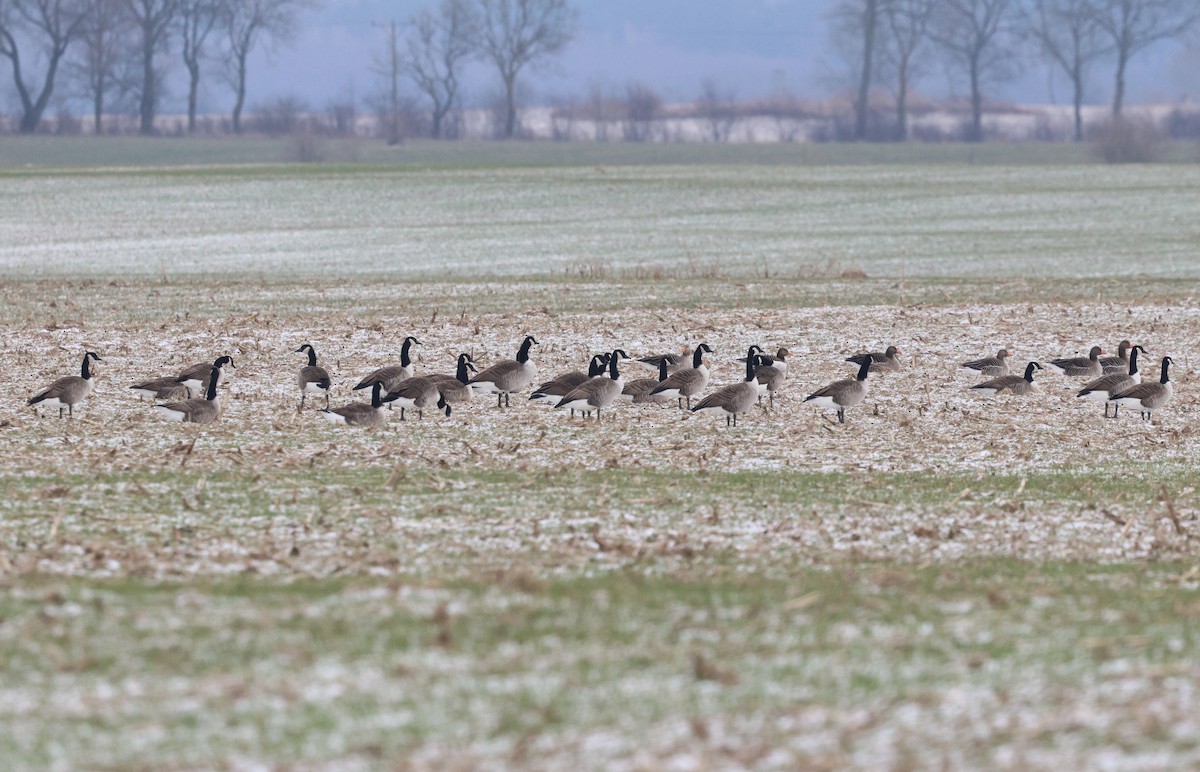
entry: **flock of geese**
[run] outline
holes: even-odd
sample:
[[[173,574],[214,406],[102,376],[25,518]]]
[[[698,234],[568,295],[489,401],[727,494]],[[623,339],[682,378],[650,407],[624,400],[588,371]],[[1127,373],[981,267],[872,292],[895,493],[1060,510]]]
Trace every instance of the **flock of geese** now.
[[[528,399],[600,419],[602,411],[620,402],[671,404],[695,413],[724,415],[727,425],[736,426],[739,417],[767,397],[771,406],[787,375],[789,349],[780,347],[772,356],[755,344],[747,348],[744,379],[701,396],[709,388],[710,376],[704,357],[714,351],[704,342],[692,350],[633,359],[622,348],[593,356],[587,372],[569,371],[535,387]],[[531,335],[524,338],[514,359],[502,360],[478,372],[471,353],[458,354],[455,374],[416,375],[410,349],[421,342],[410,335],[402,343],[400,363],[379,368],[356,383],[354,390],[370,390],[371,401],[330,407],[332,380],[328,371],[319,365],[316,350],[306,343],[293,352],[308,356],[296,375],[302,411],[308,396],[325,397],[324,417],[338,425],[378,425],[385,421],[384,407],[399,406],[402,421],[407,410],[439,409],[449,416],[455,405],[470,401],[475,393],[496,394],[498,407],[509,407],[511,395],[528,389],[537,378],[537,368],[531,358],[531,347],[539,342]],[[989,378],[970,388],[984,394],[1026,395],[1035,391],[1034,376],[1037,370],[1053,369],[1068,377],[1088,380],[1076,397],[1105,402],[1105,416],[1116,418],[1121,406],[1139,409],[1144,420],[1170,400],[1173,388],[1168,375],[1171,357],[1162,357],[1159,381],[1142,383],[1138,358],[1146,349],[1122,340],[1116,356],[1106,356],[1101,346],[1094,346],[1087,357],[1053,359],[1044,364],[1030,360],[1022,375],[1009,374],[1008,350],[961,365]],[[223,366],[235,367],[228,355],[191,366],[179,373],[129,386],[138,397],[155,401],[154,410],[169,421],[205,424],[217,421],[221,415],[217,389]],[[890,345],[885,351],[859,354],[844,360],[858,366],[856,377],[838,380],[808,395],[804,401],[837,412],[838,422],[845,423],[846,410],[865,401],[869,374],[902,370],[899,348]],[[90,350],[83,357],[81,374],[60,378],[28,400],[28,405],[57,408],[60,419],[93,392],[92,362],[104,361]],[[626,380],[621,371],[623,359],[655,371],[657,376]]]

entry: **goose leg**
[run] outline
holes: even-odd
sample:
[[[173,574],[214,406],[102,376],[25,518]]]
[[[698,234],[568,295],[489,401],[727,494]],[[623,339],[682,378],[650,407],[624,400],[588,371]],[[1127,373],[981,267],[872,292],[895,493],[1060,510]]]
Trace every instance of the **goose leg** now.
[[[505,401],[505,407],[510,407],[510,395],[509,391],[504,393]]]
[[[329,409],[330,405],[330,396],[328,392],[328,390],[325,395],[326,407],[326,409]]]
[[[1114,403],[1114,405],[1113,418],[1116,419],[1119,413],[1119,411],[1120,403]]]
[[[302,397],[301,402],[298,408],[298,412],[303,410],[306,398],[306,393],[305,395],[302,391]]]
[[[403,405],[401,408],[401,421],[404,421],[406,416],[405,408]]]
[[[839,409],[837,414],[839,423],[845,424],[845,416],[844,409]]]

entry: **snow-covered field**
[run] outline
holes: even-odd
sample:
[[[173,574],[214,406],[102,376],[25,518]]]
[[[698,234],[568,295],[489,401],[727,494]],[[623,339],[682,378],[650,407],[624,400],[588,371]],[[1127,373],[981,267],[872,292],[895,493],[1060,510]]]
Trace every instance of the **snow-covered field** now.
[[[1200,612],[1197,361],[1200,175],[1193,167],[1026,169],[668,167],[383,173],[257,170],[21,175],[6,179],[0,225],[3,270],[0,541],[0,754],[22,766],[412,768],[1183,767],[1199,763],[1195,618]],[[505,411],[484,395],[455,412],[363,430],[337,429],[298,404],[296,347],[310,341],[334,377],[334,404],[360,398],[349,387],[369,370],[397,359],[404,335],[418,336],[417,370],[447,372],[461,350],[483,365],[512,354],[524,333],[539,337],[533,357],[547,377],[618,346],[637,356],[709,342],[715,384],[738,381],[746,345],[792,349],[788,383],[774,410],[753,410],[738,426],[660,406],[617,406],[598,426],[519,399]],[[1033,397],[980,398],[959,362],[1009,347],[1019,362],[1115,347],[1123,337],[1144,345],[1153,359],[1175,357],[1176,398],[1148,423],[1072,397],[1079,384],[1045,372]],[[219,425],[196,428],[160,422],[125,386],[225,352],[233,356]],[[868,379],[872,393],[843,426],[801,402],[805,393],[852,372],[843,357],[892,344],[904,351],[904,371]],[[23,400],[52,378],[76,372],[84,349],[100,353],[96,391],[69,421],[36,416]]]

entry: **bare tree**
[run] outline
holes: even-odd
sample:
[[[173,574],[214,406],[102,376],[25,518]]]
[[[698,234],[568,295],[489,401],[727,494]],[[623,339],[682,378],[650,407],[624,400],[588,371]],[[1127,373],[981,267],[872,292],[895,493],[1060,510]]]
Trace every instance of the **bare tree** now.
[[[848,63],[855,86],[855,94],[853,102],[854,121],[852,137],[855,141],[865,140],[868,134],[870,111],[870,97],[872,82],[878,70],[878,48],[881,37],[879,29],[883,10],[889,0],[838,0],[829,13],[832,26],[832,34],[838,55]]]
[[[423,94],[429,97],[432,104],[431,115],[431,133],[434,139],[443,137],[443,124],[448,113],[455,108],[458,100],[460,68],[472,54],[477,25],[473,9],[468,0],[441,0],[436,14],[427,8],[410,19],[411,32],[406,41],[406,49],[402,59],[403,70]]]
[[[917,74],[917,63],[919,52],[927,41],[930,22],[939,0],[888,0],[884,7],[884,24],[887,44],[881,48],[895,77],[896,120],[896,139],[902,142],[908,140],[908,97],[912,80]]]
[[[402,141],[401,122],[401,102],[399,84],[403,66],[396,21],[388,23],[388,34],[386,40],[386,47],[382,55],[375,56],[372,63],[372,71],[379,77],[383,84],[382,92],[376,100],[378,111],[383,119],[380,124],[384,129],[386,143],[390,146],[398,145]]]
[[[1074,138],[1077,142],[1083,139],[1082,107],[1088,65],[1108,50],[1098,22],[1098,13],[1104,0],[1032,0],[1032,4],[1026,11],[1025,28],[1037,43],[1046,61],[1061,69],[1071,82],[1073,91]]]
[[[966,138],[970,142],[982,142],[982,115],[983,87],[988,81],[1011,76],[1014,56],[1011,44],[1016,5],[1015,0],[941,0],[933,16],[930,37],[966,70],[971,94],[971,119]]]
[[[590,86],[584,109],[587,116],[593,125],[594,141],[601,142],[609,141],[609,126],[619,120],[620,108],[618,98],[607,92],[599,83],[595,83]]]
[[[136,87],[139,104],[139,132],[144,135],[154,134],[154,119],[163,87],[163,77],[158,60],[158,55],[167,51],[169,43],[168,33],[177,13],[179,0],[125,0],[126,7],[138,33],[137,49],[140,65],[140,81]]]
[[[91,3],[87,19],[79,34],[79,55],[69,63],[71,73],[80,85],[79,92],[91,102],[93,117],[93,130],[96,135],[102,134],[102,123],[108,97],[121,86],[118,76],[119,68],[124,61],[130,27],[123,0],[95,0]]]
[[[503,137],[510,138],[515,135],[517,127],[517,80],[523,70],[560,52],[574,38],[576,13],[567,5],[566,0],[476,0],[479,11],[478,49],[496,67],[504,88],[504,114]]]
[[[54,90],[58,70],[71,42],[79,33],[88,16],[87,0],[0,0],[0,55],[9,60],[14,84],[21,102],[22,114],[18,127],[21,133],[31,133],[37,130]],[[32,82],[27,82],[26,64],[43,63],[44,68],[39,75],[30,75]],[[21,46],[24,41],[29,41],[34,50],[29,61],[23,60]]]
[[[310,5],[306,0],[229,0],[224,5],[224,23],[229,55],[226,74],[235,94],[235,102],[232,114],[232,128],[235,133],[242,133],[241,117],[245,104],[247,89],[247,67],[250,54],[259,44],[287,40],[295,33],[299,13]]]
[[[626,112],[624,120],[624,140],[632,142],[646,142],[653,138],[654,125],[662,105],[661,97],[652,89],[644,84],[630,83],[626,90]]]
[[[204,56],[204,49],[209,37],[224,13],[221,0],[179,0],[178,29],[182,46],[182,57],[188,74],[187,121],[187,130],[189,134],[195,133],[198,95],[201,76],[201,62]]]
[[[738,117],[734,93],[731,91],[721,92],[713,79],[705,79],[702,83],[701,93],[697,101],[697,110],[701,117],[707,122],[711,139],[715,142],[727,142]]]
[[[1200,3],[1195,0],[1102,0],[1095,20],[1109,39],[1116,58],[1116,68],[1112,112],[1113,118],[1120,118],[1124,104],[1126,84],[1125,75],[1128,63],[1134,56],[1159,41],[1180,37],[1200,23]]]

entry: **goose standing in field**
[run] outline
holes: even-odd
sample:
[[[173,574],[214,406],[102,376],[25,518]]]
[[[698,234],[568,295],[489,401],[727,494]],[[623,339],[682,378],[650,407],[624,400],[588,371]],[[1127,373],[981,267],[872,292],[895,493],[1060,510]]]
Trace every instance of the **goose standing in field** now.
[[[1122,375],[1127,374],[1132,343],[1127,339],[1121,341],[1118,346],[1118,352],[1116,356],[1104,356],[1099,358],[1105,374],[1115,374]]]
[[[685,397],[687,401],[687,409],[691,409],[691,397],[697,395],[705,389],[709,381],[709,375],[707,367],[703,361],[703,353],[712,353],[712,349],[705,343],[700,343],[693,352],[692,366],[678,370],[650,391],[650,396],[661,395],[665,398],[673,398],[680,402],[683,408],[682,401]]]
[[[1139,345],[1132,347],[1129,356],[1128,373],[1113,373],[1104,375],[1087,383],[1077,394],[1077,398],[1083,398],[1105,402],[1105,417],[1109,417],[1109,405],[1110,397],[1142,382],[1138,366],[1138,355],[1146,351]],[[1120,403],[1116,403],[1116,407],[1119,412]]]
[[[192,394],[189,388],[180,382],[173,376],[168,376],[129,386],[132,391],[142,400],[146,399],[183,400],[190,398]]]
[[[962,363],[962,367],[979,371],[982,375],[992,377],[1005,376],[1009,374],[1009,368],[1007,360],[1011,355],[1007,349],[1003,348],[994,356],[974,360]]]
[[[93,390],[92,374],[89,365],[90,361],[103,361],[95,352],[87,351],[83,358],[80,376],[66,376],[58,379],[28,400],[27,405],[41,404],[51,408],[57,407],[60,419],[62,419],[64,407],[73,418],[73,406],[88,396]]]
[[[607,365],[610,355],[606,353],[594,355],[591,359],[587,373],[579,371],[571,371],[561,374],[539,386],[530,396],[530,401],[543,402],[553,406],[565,395],[591,378],[602,374]]]
[[[765,354],[762,348],[758,346],[752,346],[755,351],[755,355],[760,356],[759,372],[763,367],[774,367],[779,369],[786,373],[787,367],[787,363],[786,359],[791,353],[786,347],[780,347],[773,357]],[[750,356],[737,358],[738,362],[743,364],[748,363]]]
[[[376,381],[372,386],[371,400],[369,404],[356,402],[337,408],[326,408],[321,411],[323,416],[333,424],[372,426],[384,423],[384,414],[382,408],[381,392],[383,387],[382,381]]]
[[[207,383],[207,391],[204,397],[155,405],[154,410],[170,421],[208,424],[216,421],[220,414],[220,407],[217,395],[217,389],[220,376],[222,363],[220,359],[210,367],[209,376],[204,379]]]
[[[305,343],[293,353],[308,353],[308,364],[299,370],[297,380],[302,396],[298,411],[303,410],[306,398],[309,394],[324,395],[327,409],[329,405],[329,392],[331,388],[331,380],[327,370],[317,365],[317,356],[315,350],[310,344]]]
[[[898,355],[904,353],[893,345],[889,345],[884,352],[861,353],[847,358],[844,361],[856,364],[861,366],[864,362],[870,362],[870,371],[876,373],[900,371],[901,365]]]
[[[1125,390],[1111,395],[1110,400],[1128,408],[1136,408],[1140,410],[1143,420],[1151,420],[1153,411],[1165,405],[1170,399],[1173,393],[1173,388],[1169,378],[1168,371],[1169,365],[1173,364],[1173,360],[1168,355],[1161,360],[1161,374],[1159,382],[1143,383],[1132,386]]]
[[[1023,376],[1009,375],[985,381],[970,388],[990,396],[994,396],[1006,390],[1015,395],[1026,395],[1038,390],[1034,382],[1034,373],[1036,369],[1043,369],[1040,363],[1031,360],[1027,365]]]
[[[642,378],[626,382],[622,390],[621,399],[637,404],[646,403],[660,403],[669,402],[671,398],[660,395],[651,396],[651,392],[663,381],[669,377],[669,362],[665,359],[661,359],[659,363],[658,378]]]
[[[188,398],[196,398],[205,393],[209,386],[208,379],[215,364],[207,362],[199,362],[184,369],[175,377],[174,381],[188,389]],[[231,357],[226,355],[218,358],[219,366],[227,364],[232,368],[236,368]]]
[[[597,423],[601,420],[601,410],[615,403],[621,395],[624,383],[619,371],[619,360],[623,358],[628,359],[628,355],[620,348],[611,352],[608,364],[609,370],[608,375],[599,375],[590,379],[567,394],[555,405],[556,409],[567,407],[573,411],[578,410],[586,414],[595,411]]]
[[[695,413],[717,413],[725,415],[727,425],[736,427],[738,415],[751,409],[759,397],[759,385],[756,378],[758,367],[765,359],[760,355],[749,354],[746,358],[746,372],[745,379],[739,383],[725,386],[701,400],[691,411]]]
[[[665,361],[668,366],[668,374],[672,374],[682,368],[687,367],[688,359],[694,353],[690,347],[684,346],[679,353],[669,353],[649,356],[634,360],[636,364],[652,371],[658,372],[661,363]]]
[[[811,394],[805,398],[806,403],[811,401],[816,406],[837,410],[838,419],[839,423],[845,423],[845,410],[862,402],[868,393],[867,378],[873,367],[873,359],[869,356],[865,356],[860,364],[858,373],[855,379],[838,380]]]
[[[423,418],[423,408],[435,406],[444,410],[446,417],[452,413],[451,405],[470,401],[473,392],[468,385],[471,373],[475,371],[472,355],[465,352],[458,356],[455,375],[439,374],[415,377],[402,382],[395,391],[388,393],[383,401],[400,403],[401,409],[401,420],[405,420],[405,409],[417,409],[419,418]]]
[[[759,390],[758,403],[764,395],[769,396],[769,406],[773,408],[775,393],[782,387],[786,377],[787,369],[786,357],[790,355],[790,350],[781,347],[774,358],[759,355],[759,364],[756,370],[756,380]],[[749,356],[745,361],[749,362]]]
[[[370,388],[376,383],[381,383],[385,392],[395,391],[402,382],[414,376],[414,369],[411,357],[410,350],[412,345],[424,345],[413,336],[407,336],[403,342],[401,350],[401,364],[387,366],[377,369],[362,379],[352,390],[360,390]]]
[[[497,407],[508,406],[511,393],[522,390],[532,382],[537,373],[537,367],[530,359],[530,345],[540,345],[532,335],[528,335],[524,339],[519,349],[515,360],[504,360],[485,369],[470,380],[469,385],[482,392],[497,394]]]
[[[1062,358],[1054,359],[1047,363],[1046,367],[1061,373],[1069,377],[1086,377],[1090,379],[1097,378],[1104,374],[1103,366],[1100,361],[1100,356],[1105,353],[1100,346],[1093,346],[1090,351],[1088,357]]]

